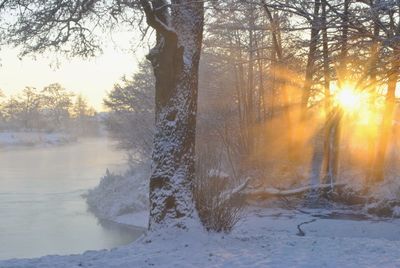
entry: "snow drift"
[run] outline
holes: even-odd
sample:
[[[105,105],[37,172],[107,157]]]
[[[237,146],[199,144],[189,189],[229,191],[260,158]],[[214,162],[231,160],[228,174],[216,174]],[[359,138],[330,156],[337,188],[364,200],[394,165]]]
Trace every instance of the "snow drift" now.
[[[148,201],[149,189],[148,185],[149,169],[150,169],[148,164],[143,164],[142,166],[132,167],[123,175],[110,173],[107,169],[106,175],[101,180],[99,184],[96,188],[89,190],[86,196],[90,211],[94,213],[99,219],[109,220],[134,225],[147,225],[143,222],[148,209]],[[135,217],[140,217],[140,224],[135,219]]]

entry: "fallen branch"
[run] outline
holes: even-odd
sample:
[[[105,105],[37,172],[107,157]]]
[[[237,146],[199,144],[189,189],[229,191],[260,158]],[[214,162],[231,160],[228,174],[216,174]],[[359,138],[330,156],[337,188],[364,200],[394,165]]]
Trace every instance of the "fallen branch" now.
[[[231,190],[230,195],[234,195],[239,193],[246,189],[250,181],[250,178],[247,178],[243,183]]]
[[[303,194],[312,190],[315,191],[319,191],[328,190],[335,187],[342,187],[346,185],[345,183],[337,183],[333,184],[328,184],[312,185],[304,186],[299,188],[287,190],[282,190],[274,188],[255,189],[251,189],[247,191],[246,192],[247,195],[264,197],[277,196],[288,196],[299,195]]]
[[[247,188],[250,181],[250,178],[247,178],[244,182],[233,189],[225,192],[221,193],[221,203],[224,204],[224,203],[232,198],[238,194],[242,193]]]
[[[277,197],[283,197],[290,196],[301,195],[307,192],[314,191],[325,191],[330,190],[333,188],[346,186],[346,183],[325,184],[313,185],[309,185],[293,189],[285,190],[267,187],[262,189],[253,187],[249,189],[249,184],[250,180],[248,177],[243,183],[231,190],[224,192],[220,195],[222,202],[220,203],[224,203],[238,194],[243,194],[249,196],[255,196],[265,198],[276,196]]]

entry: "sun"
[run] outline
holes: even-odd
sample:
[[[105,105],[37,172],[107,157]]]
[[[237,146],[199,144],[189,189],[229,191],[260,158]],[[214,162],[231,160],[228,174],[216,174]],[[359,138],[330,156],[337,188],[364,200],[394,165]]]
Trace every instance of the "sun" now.
[[[363,93],[356,90],[356,88],[350,85],[345,85],[339,89],[336,93],[334,98],[336,105],[340,106],[342,109],[348,112],[354,112],[360,109],[365,101],[366,103],[366,98],[367,96]]]

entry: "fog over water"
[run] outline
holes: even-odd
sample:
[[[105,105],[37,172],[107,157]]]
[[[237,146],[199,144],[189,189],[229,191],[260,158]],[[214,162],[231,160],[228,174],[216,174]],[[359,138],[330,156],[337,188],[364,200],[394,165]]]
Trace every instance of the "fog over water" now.
[[[87,190],[96,186],[108,167],[112,171],[120,171],[124,169],[125,157],[123,152],[113,150],[110,141],[105,138],[80,139],[80,142],[62,146],[42,148],[21,148],[0,150],[0,259],[28,257],[33,257],[51,254],[64,254],[81,253],[87,250],[110,248],[121,245],[127,244],[142,234],[142,230],[109,223],[100,223],[93,215],[88,212],[86,203],[82,196]]]

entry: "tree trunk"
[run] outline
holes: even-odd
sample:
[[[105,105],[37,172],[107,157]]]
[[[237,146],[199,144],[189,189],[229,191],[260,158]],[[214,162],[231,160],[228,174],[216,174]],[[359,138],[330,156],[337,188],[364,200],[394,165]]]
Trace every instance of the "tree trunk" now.
[[[320,29],[319,16],[320,0],[315,0],[314,3],[313,19],[311,23],[311,33],[310,40],[308,57],[304,84],[302,96],[302,120],[304,120],[306,116],[307,107],[310,96],[311,96],[312,80],[314,72],[314,64],[316,60],[316,55],[318,40],[318,34]]]
[[[342,33],[341,40],[340,44],[341,48],[340,54],[338,76],[337,74],[339,86],[347,79],[347,67],[348,59],[347,61],[348,51],[348,42],[349,20],[349,10],[350,0],[344,0],[344,11],[342,21]]]
[[[273,16],[265,0],[261,1],[264,10],[271,26],[272,42],[273,49],[276,53],[276,64],[274,72],[278,72],[279,79],[278,80],[278,88],[282,91],[282,95],[284,103],[283,112],[284,119],[287,124],[287,133],[288,137],[287,140],[288,152],[288,156],[289,160],[293,161],[297,161],[294,149],[293,134],[293,126],[291,118],[290,95],[289,97],[288,87],[286,86],[287,82],[285,79],[282,79],[282,74],[279,74],[279,72],[284,72],[285,69],[283,59],[283,55],[281,43],[281,38],[279,22],[279,17],[275,14]]]
[[[310,185],[314,186],[318,186],[320,183],[320,176],[321,174],[324,157],[324,148],[325,148],[322,143],[323,140],[324,142],[325,135],[324,128],[322,128],[317,131],[314,138],[313,147],[314,145],[313,152],[311,161],[310,174]]]
[[[341,130],[341,124],[342,112],[339,108],[335,108],[331,113],[330,117],[327,122],[326,132],[327,134],[327,143],[325,149],[327,150],[326,154],[326,170],[325,183],[329,183],[333,186],[337,180],[339,169],[339,154],[340,150]]]
[[[247,105],[248,109],[247,114],[247,122],[248,140],[247,145],[248,143],[248,152],[252,155],[255,145],[255,127],[254,90],[254,51],[255,47],[253,34],[254,20],[253,8],[250,8],[249,23],[250,27],[249,28],[249,42],[248,47],[249,51],[248,66],[248,73],[247,77],[248,81],[247,86]]]
[[[325,110],[326,118],[330,110],[330,75],[329,64],[330,66],[329,59],[328,37],[327,30],[326,5],[326,0],[322,0],[322,14],[321,18],[322,24],[322,31],[323,53],[324,84],[325,102]]]
[[[381,133],[380,137],[378,141],[376,153],[374,162],[372,170],[372,175],[371,180],[380,182],[384,180],[384,169],[387,150],[391,136],[393,119],[395,107],[395,94],[398,76],[400,63],[396,60],[396,56],[393,54],[393,58],[392,66],[389,72],[388,79],[388,86],[385,105],[385,109],[381,126]]]
[[[330,143],[331,145],[330,137],[331,129],[330,131],[331,124],[330,126],[331,108],[332,110],[331,104],[330,81],[331,79],[329,65],[330,67],[329,58],[328,38],[327,29],[326,4],[326,0],[322,0],[321,7],[322,10],[321,13],[322,30],[323,60],[324,87],[325,100],[324,104],[325,112],[324,141],[323,157],[325,160],[325,170],[323,175],[325,176],[325,183],[330,182],[332,178],[327,175],[331,173],[329,169],[330,168],[329,164],[330,154]]]
[[[341,123],[343,112],[340,107],[333,107],[327,120],[326,139],[326,144],[325,149],[327,150],[325,154],[326,158],[326,173],[325,180],[333,185],[337,180],[338,173],[339,169],[339,153],[340,149],[341,129]],[[344,10],[342,20],[342,33],[340,45],[341,47],[339,62],[339,67],[337,71],[338,86],[340,87],[346,79],[347,75],[347,67],[348,45],[349,16],[349,10],[350,0],[344,0]]]
[[[187,1],[183,4],[177,0],[172,2],[170,11],[165,0],[152,1],[153,7],[147,0],[141,0],[140,2],[146,14],[148,24],[157,31],[157,44],[149,53],[148,58],[152,63],[156,80],[155,86],[156,90],[155,99],[155,131],[150,182],[150,215],[149,228],[154,229],[162,225],[171,225],[186,228],[185,220],[194,216],[194,204],[192,194],[192,185],[194,176],[195,156],[195,135],[197,106],[198,72],[202,40],[204,14],[203,3],[196,1]]]
[[[394,42],[391,46],[392,50],[393,48],[390,68],[387,74],[388,82],[385,109],[382,120],[380,137],[378,141],[375,159],[372,171],[372,179],[375,181],[384,181],[384,173],[387,151],[390,141],[392,137],[393,121],[396,103],[395,102],[395,98],[397,82],[400,71],[400,47],[398,42]],[[396,13],[392,8],[389,12],[390,37],[396,40],[400,38],[400,25],[396,25]],[[399,7],[400,6],[400,2],[397,2]]]
[[[266,117],[266,108],[265,97],[264,84],[264,80],[263,75],[264,77],[264,71],[262,59],[262,51],[259,47],[258,42],[256,42],[257,53],[258,75],[259,76],[258,83],[259,81],[258,90],[258,102],[257,100],[258,108],[258,122],[261,123],[265,121]]]
[[[241,103],[241,109],[240,126],[240,152],[245,155],[247,155],[249,151],[249,138],[248,117],[249,107],[248,109],[247,94],[248,90],[246,86],[245,79],[245,73],[243,64],[243,60],[242,45],[238,34],[236,34],[236,41],[238,49],[237,63],[239,87],[238,102]]]
[[[315,64],[319,33],[321,26],[319,22],[320,21],[319,14],[319,9],[321,4],[320,0],[315,0],[314,3],[313,18],[311,22],[311,34],[310,39],[308,56],[303,89],[302,96],[302,100],[300,118],[301,123],[299,127],[300,136],[304,137],[307,130],[307,123],[306,121],[307,117],[308,103],[311,95],[311,91],[313,84],[313,78],[315,70]],[[314,145],[312,158],[311,162],[310,181],[310,185],[318,185],[321,168],[323,160],[323,151],[318,138],[320,131],[318,131],[314,138]],[[301,144],[297,144],[296,149],[296,155],[301,155]]]
[[[374,39],[372,40],[371,53],[368,67],[369,81],[370,79],[369,85],[370,84],[368,89],[374,94],[373,97],[376,98],[377,88],[377,70],[379,58],[379,42],[378,42],[380,30],[377,11],[375,9],[375,2],[371,0],[371,10],[373,17],[374,23],[374,27],[373,31]],[[375,147],[372,141],[368,143],[367,148],[368,152],[366,166],[366,179],[367,183],[373,181],[374,174],[373,173],[373,169],[375,153]]]

